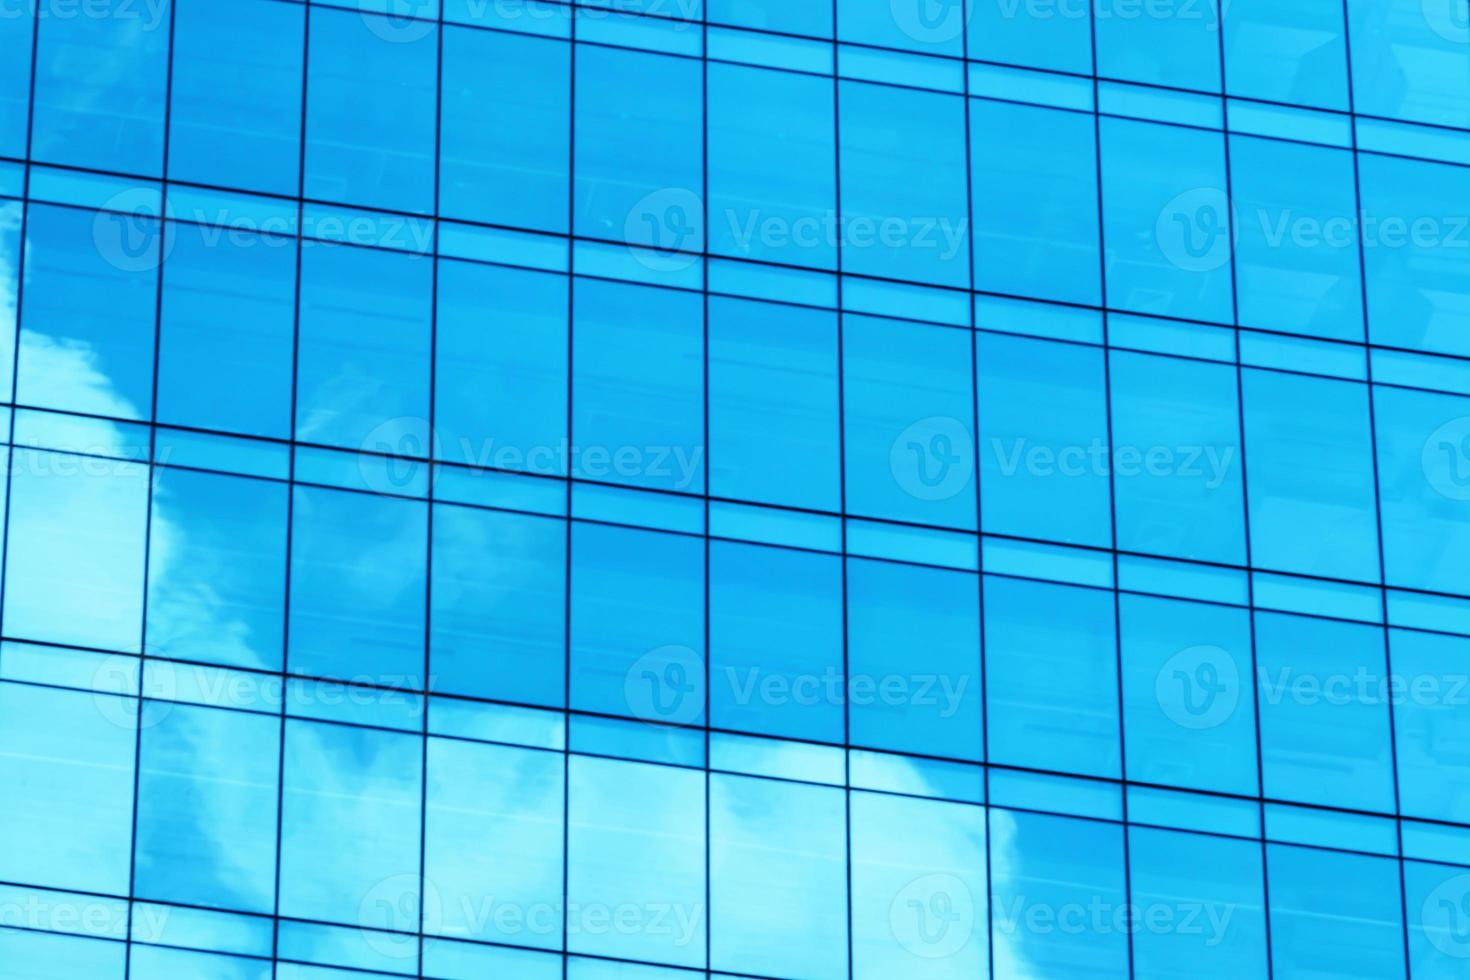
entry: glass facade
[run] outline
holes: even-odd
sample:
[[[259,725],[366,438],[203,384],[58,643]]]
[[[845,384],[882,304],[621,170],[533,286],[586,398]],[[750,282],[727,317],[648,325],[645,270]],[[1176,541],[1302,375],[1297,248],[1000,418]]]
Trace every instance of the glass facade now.
[[[955,980],[1464,978],[1470,970],[1470,16],[1466,0],[368,0],[0,0],[0,431],[5,443],[0,619],[0,980],[482,980]]]

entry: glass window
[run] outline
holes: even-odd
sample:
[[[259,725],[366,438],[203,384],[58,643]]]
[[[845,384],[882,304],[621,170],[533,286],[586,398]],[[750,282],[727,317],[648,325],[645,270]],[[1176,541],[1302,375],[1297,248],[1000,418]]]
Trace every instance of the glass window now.
[[[95,0],[81,16],[75,7],[68,17],[49,7],[42,9],[36,49],[32,158],[44,162],[150,176],[162,173],[171,12],[169,0]]]
[[[280,720],[269,716],[165,702],[151,703],[140,745],[136,844],[135,895],[203,906],[271,914],[275,899],[276,821]]]
[[[425,503],[360,493],[297,486],[294,491],[290,592],[290,644],[288,665],[291,673],[356,680],[390,687],[422,689],[427,518]]]
[[[136,214],[106,213],[31,204],[27,226],[26,274],[18,364],[17,401],[27,405],[127,419],[147,419],[151,411],[159,247],[157,220]],[[113,248],[134,244],[131,253]]]
[[[1256,629],[1263,791],[1268,798],[1393,813],[1395,802],[1389,701],[1396,696],[1386,672],[1384,632],[1378,627],[1274,613],[1256,613]]]
[[[1361,342],[1363,338],[1362,285],[1359,263],[1354,160],[1350,151],[1265,139],[1231,137],[1231,186],[1237,221],[1236,270],[1240,322],[1255,327]]]
[[[471,220],[566,233],[568,216],[570,132],[570,46],[564,42],[487,30],[445,27],[443,40],[441,140],[440,147],[441,213]]]
[[[1402,899],[1398,862],[1389,859],[1280,845],[1268,845],[1268,877],[1271,895],[1272,974],[1285,980],[1324,975],[1359,980],[1390,980],[1405,977]]]
[[[291,397],[295,310],[296,246],[291,238],[248,234],[186,224],[169,224],[170,245],[164,267],[158,366],[158,417],[163,422],[285,439],[291,432]]]
[[[150,531],[147,635],[148,653],[267,670],[280,670],[284,638],[286,552],[288,489],[285,484],[232,476],[168,468],[155,473]]]
[[[136,653],[141,643],[149,471],[144,465],[16,448],[12,453],[4,606],[5,633],[12,637]]]
[[[712,496],[830,511],[840,511],[841,466],[836,313],[718,296],[711,296],[708,303],[710,479]]]
[[[972,423],[974,408],[971,369],[971,337],[968,331],[853,315],[843,316],[844,424],[847,510],[851,513],[926,524],[973,529],[976,520]]]
[[[1470,526],[1466,519],[1466,504],[1470,499],[1470,399],[1385,386],[1373,386],[1373,404],[1376,425],[1379,498],[1386,579],[1397,586],[1470,595]]]
[[[169,136],[169,175],[173,178],[296,197],[299,176],[304,7],[259,0],[219,5],[203,0],[176,0]]]
[[[979,584],[974,574],[895,563],[849,559],[847,581],[849,735],[851,743],[902,752],[978,760],[982,759],[983,687],[980,666]]]
[[[1116,657],[1113,595],[1106,591],[987,576],[984,592],[988,753],[993,763],[1116,778],[1119,774],[1118,665]]]
[[[938,801],[856,792],[851,795],[851,870],[854,980],[885,980],[892,977],[911,977],[917,980],[959,980],[988,975],[985,814],[979,807]]]
[[[749,973],[831,980],[848,977],[848,927],[846,798],[841,789],[726,775],[710,775],[709,786],[711,966]]]
[[[1085,0],[1057,0],[1053,3],[1019,0],[971,0],[968,46],[968,57],[980,60],[1084,74],[1091,74],[1093,55],[1091,4]],[[907,10],[916,0],[902,0]]]
[[[1446,202],[1470,200],[1470,170],[1459,166],[1363,153],[1359,156],[1363,215],[1364,259],[1370,340],[1375,344],[1465,356],[1470,355],[1470,237],[1470,222]]]
[[[703,183],[704,154],[701,133],[703,93],[700,61],[609,47],[578,45],[575,54],[575,234],[594,238],[662,248],[701,251],[704,247],[702,204],[699,196]],[[628,79],[637,79],[638,98],[629,98]]]
[[[1214,0],[1197,2],[1139,3],[1134,0],[1096,0],[1094,16],[1098,75],[1112,79],[1208,91],[1220,91],[1219,29],[1221,5]]]
[[[306,247],[302,256],[295,438],[303,441],[427,458],[433,260],[373,249],[337,246]]]
[[[830,79],[739,65],[712,63],[708,67],[708,167],[710,252],[765,261],[832,269],[836,261],[836,173],[834,108]]]
[[[1142,979],[1182,976],[1228,980],[1269,975],[1266,934],[1263,853],[1257,842],[1139,827],[1129,828],[1130,896],[1139,925],[1133,937],[1134,975]]]
[[[706,943],[706,776],[702,772],[574,755],[569,758],[568,915],[568,947],[575,952],[687,966],[704,966]]]
[[[1252,558],[1257,567],[1375,583],[1380,578],[1373,465],[1367,386],[1355,383],[1247,369],[1242,376]]]
[[[934,55],[962,56],[964,49],[963,38],[969,13],[965,4],[927,2],[923,0],[893,0],[889,3],[872,3],[865,0],[836,0],[837,40],[887,48],[907,49]]]
[[[419,930],[422,743],[420,736],[295,720],[286,722],[281,827],[279,906],[280,915],[411,933]]]
[[[955,95],[843,80],[839,85],[841,140],[839,148],[841,179],[842,270],[849,273],[964,288],[969,285],[969,242],[964,101]]]
[[[33,24],[29,4],[20,11],[20,16],[13,15],[0,18],[0,155],[23,159],[26,155],[27,134],[29,111]]]
[[[1078,303],[1100,304],[1099,234],[1094,122],[1091,115],[980,99],[970,100],[972,213],[974,218],[974,282],[977,289]],[[980,0],[976,9],[986,9],[1005,0]]]
[[[1119,549],[1204,561],[1245,564],[1244,466],[1240,447],[1237,376],[1235,366],[1118,351],[1109,352],[1113,442],[1111,459]]]
[[[1134,311],[1226,323],[1233,322],[1231,271],[1230,204],[1227,197],[1223,139],[1220,133],[1104,117],[1101,132],[1107,300],[1111,306]]]
[[[1124,674],[1124,703],[1128,776],[1137,781],[1253,796],[1258,789],[1253,660],[1249,611],[1240,608],[1133,595],[1121,595],[1119,611]]]
[[[558,520],[441,504],[434,507],[433,524],[430,625],[430,674],[436,691],[528,703],[563,706],[565,681],[566,523]]]
[[[429,740],[425,838],[425,879],[436,890],[425,906],[425,932],[451,937],[560,950],[563,938],[563,854],[564,758],[563,754],[437,738]]]
[[[1120,980],[1129,976],[1128,935],[1115,924],[1127,901],[1122,827],[1113,824],[992,808],[989,820],[989,865],[991,873],[991,925],[995,977],[1044,977],[1048,980]]]
[[[6,683],[0,685],[0,779],[6,787],[6,846],[0,849],[0,875],[9,882],[120,895],[129,893],[134,774],[134,747],[137,729],[136,702],[108,694],[69,691]]]
[[[0,980],[68,980],[80,976],[102,980],[122,980],[126,975],[126,961],[128,946],[120,942],[39,932],[7,930],[0,934]]]
[[[9,400],[12,396],[14,381],[16,345],[16,300],[20,278],[22,205],[21,201],[0,199],[0,298],[0,352],[0,399]]]
[[[705,0],[709,23],[733,24],[755,29],[828,38],[832,36],[833,7],[828,3],[794,4],[786,0]]]
[[[1464,972],[1466,953],[1466,910],[1470,908],[1470,876],[1464,867],[1437,865],[1406,860],[1403,865],[1405,902],[1408,912],[1410,975],[1416,980],[1457,980]]]
[[[682,724],[700,723],[704,713],[704,542],[699,538],[577,522],[572,525],[571,610],[572,704],[573,708]]]
[[[1463,5],[1455,0],[1348,0],[1347,7],[1352,48],[1351,59],[1356,112],[1455,127],[1470,127],[1470,94],[1463,81],[1470,68],[1470,47],[1466,43],[1467,23]]]
[[[574,300],[572,432],[572,474],[585,479],[696,494],[704,492],[704,350],[702,300],[698,294],[611,282],[577,279]]]
[[[717,727],[820,741],[844,741],[842,568],[841,557],[712,540],[709,572],[711,724]]]
[[[981,332],[976,334],[976,370],[978,381],[981,465],[982,527],[989,532],[1108,547],[1112,537],[1107,425],[1106,372],[1103,351],[1093,347]]]
[[[440,260],[434,343],[435,448],[442,458],[455,463],[566,476],[568,328],[567,321],[568,288],[565,277],[531,271]]]
[[[1309,0],[1231,0],[1224,10],[1226,82],[1229,95],[1338,110],[1348,109],[1347,56],[1343,24],[1343,11],[1340,5]]]
[[[1391,662],[1396,688],[1389,688],[1393,699],[1399,798],[1402,814],[1426,819],[1461,821],[1470,809],[1470,638],[1402,630],[1389,630]]]
[[[373,13],[320,7],[312,12],[309,35],[305,172],[306,197],[404,212],[429,213],[434,207],[434,164],[436,121],[437,38],[431,25],[380,17]]]

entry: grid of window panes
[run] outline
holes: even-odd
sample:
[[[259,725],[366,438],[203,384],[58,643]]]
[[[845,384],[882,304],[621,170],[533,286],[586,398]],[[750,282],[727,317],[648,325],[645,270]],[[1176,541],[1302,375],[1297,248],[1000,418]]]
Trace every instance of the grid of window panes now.
[[[0,980],[177,980],[856,978],[1460,978],[1470,966],[1470,16],[1466,0],[1232,0],[1123,0],[626,0],[582,7],[525,0],[363,0],[363,7],[269,0],[0,0],[0,432],[6,433],[0,667]]]

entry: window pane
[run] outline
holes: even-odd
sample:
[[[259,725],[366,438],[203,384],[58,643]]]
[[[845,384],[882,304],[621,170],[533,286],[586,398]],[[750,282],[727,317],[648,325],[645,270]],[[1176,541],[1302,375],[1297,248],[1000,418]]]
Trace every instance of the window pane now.
[[[422,688],[427,514],[424,503],[343,491],[301,487],[295,489],[291,566],[289,670],[295,674],[356,680],[391,687]]]
[[[561,707],[564,702],[566,525],[563,521],[447,505],[435,505],[433,517],[430,673],[436,691]]]
[[[1273,976],[1282,980],[1302,980],[1323,975],[1366,980],[1391,980],[1405,975],[1401,895],[1398,864],[1393,860],[1271,844],[1268,849],[1271,914]]]
[[[277,793],[280,721],[269,716],[162,702],[150,703],[141,742],[135,893],[166,901],[270,914],[274,907]]]
[[[1117,778],[1119,774],[1117,666],[1114,641],[1113,596],[1105,591],[988,576],[985,583],[987,729],[990,761],[1001,764]],[[1068,610],[1065,617],[1057,616],[1058,609]]]
[[[253,668],[280,669],[284,638],[286,547],[288,490],[285,484],[169,468],[155,474],[151,528],[147,645],[148,653]]]
[[[280,915],[415,933],[419,925],[421,769],[422,742],[419,737],[354,727],[290,720],[286,725],[281,840]]]
[[[441,141],[441,211],[446,214],[477,221],[562,232],[567,231],[569,146],[570,48],[566,43],[491,31],[450,27],[444,30]]]
[[[174,49],[168,163],[171,177],[295,197],[298,187],[304,12],[301,6],[254,0],[218,5],[207,0],[177,0],[173,39]]]
[[[305,192],[308,197],[369,207],[419,213],[428,213],[434,205],[434,155],[436,124],[437,38],[433,29],[413,23],[401,24],[373,13],[320,8],[312,11],[308,59]]]
[[[844,791],[832,788],[722,775],[710,776],[710,841],[711,965],[770,976],[798,976],[821,980],[848,977],[846,824]]]

